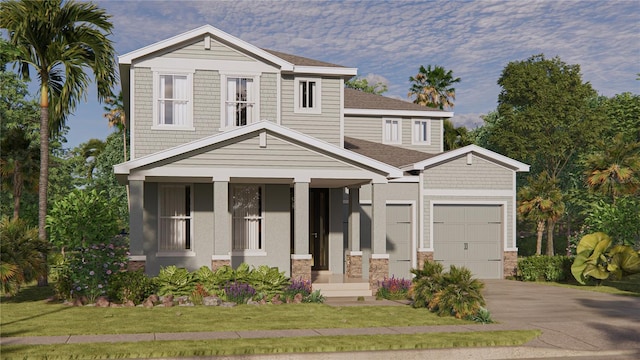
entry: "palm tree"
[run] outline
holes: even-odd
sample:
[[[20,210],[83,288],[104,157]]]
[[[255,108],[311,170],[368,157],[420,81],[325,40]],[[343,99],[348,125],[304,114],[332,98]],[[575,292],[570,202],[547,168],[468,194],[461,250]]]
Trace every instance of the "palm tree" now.
[[[123,95],[121,90],[117,96],[111,95],[104,101],[108,104],[103,109],[108,112],[104,114],[104,117],[108,119],[109,127],[115,127],[122,133],[123,137],[123,141],[124,147],[123,152],[123,156],[125,163],[127,160],[127,127],[126,116],[124,108]]]
[[[616,198],[622,195],[634,195],[638,193],[640,189],[640,142],[628,142],[624,139],[623,134],[617,134],[610,145],[603,144],[604,150],[590,154],[585,161],[587,179],[587,183],[591,190],[595,192],[600,192],[607,196],[611,197],[615,205]]]
[[[548,232],[547,235],[547,255],[553,255],[553,232],[556,222],[563,215],[565,206],[562,200],[562,194],[557,185],[558,181],[550,177],[546,171],[542,171],[535,179],[529,178],[529,185],[522,187],[518,193],[518,197],[517,212],[525,218],[532,220],[536,223],[537,236],[536,249],[536,255],[541,255],[542,239],[546,223]]]
[[[17,51],[18,71],[25,80],[30,80],[30,68],[35,69],[40,85],[40,153],[39,199],[39,219],[38,234],[40,239],[46,240],[46,229],[47,199],[49,164],[49,137],[64,126],[67,117],[75,108],[79,100],[85,98],[90,79],[87,70],[91,70],[96,80],[98,100],[102,101],[111,94],[110,90],[117,80],[114,48],[107,36],[111,33],[112,25],[109,21],[110,16],[103,10],[91,3],[57,0],[10,0],[0,3],[0,27],[6,29],[9,36],[9,42]]]
[[[473,143],[469,138],[469,136],[467,128],[463,126],[455,127],[453,123],[448,119],[444,119],[443,124],[444,133],[443,140],[443,147],[445,151],[460,148]]]
[[[417,76],[408,78],[412,83],[408,95],[410,98],[415,96],[414,103],[430,107],[438,108],[442,110],[454,107],[455,93],[455,89],[452,85],[461,81],[461,78],[454,78],[451,70],[447,71],[442,67],[437,65],[432,68],[429,64],[426,69],[421,65]]]
[[[86,172],[87,180],[91,181],[94,170],[96,166],[96,162],[97,158],[103,151],[105,149],[106,143],[101,140],[97,139],[91,139],[87,142],[81,144],[79,148],[81,159],[85,161],[83,165],[86,167]]]

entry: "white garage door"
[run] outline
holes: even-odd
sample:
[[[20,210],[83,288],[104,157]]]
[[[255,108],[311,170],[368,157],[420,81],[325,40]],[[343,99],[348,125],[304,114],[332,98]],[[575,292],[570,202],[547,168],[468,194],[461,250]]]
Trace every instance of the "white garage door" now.
[[[412,238],[412,209],[411,205],[405,204],[387,204],[386,211],[387,244],[386,245],[389,256],[389,277],[394,276],[397,278],[410,278]]]
[[[482,279],[493,279],[502,278],[502,238],[503,230],[502,207],[498,205],[434,205],[434,221],[433,225],[434,243],[434,260],[441,262],[447,269],[449,265],[464,266],[473,272],[474,277]]]

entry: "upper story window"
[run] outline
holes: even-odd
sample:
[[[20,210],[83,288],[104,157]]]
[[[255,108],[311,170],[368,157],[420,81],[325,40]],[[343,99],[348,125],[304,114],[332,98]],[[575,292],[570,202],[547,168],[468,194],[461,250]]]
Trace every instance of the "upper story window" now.
[[[191,129],[193,125],[192,122],[192,74],[180,73],[162,73],[156,72],[154,78],[154,127],[160,128],[183,129]]]
[[[158,241],[159,253],[176,256],[183,255],[191,253],[193,249],[192,236],[193,228],[192,230],[193,218],[192,209],[193,197],[190,184],[161,184],[159,187],[159,201],[158,212],[159,218]]]
[[[255,76],[246,76],[224,75],[222,78],[223,97],[222,124],[222,128],[232,128],[246,125],[257,121],[259,115],[258,102],[258,78]]]
[[[382,138],[384,144],[402,144],[402,132],[401,119],[390,119],[386,118],[388,119],[383,119],[383,140]]]
[[[412,139],[412,143],[416,145],[426,145],[430,144],[430,120],[413,120]]]
[[[321,114],[321,80],[318,78],[296,78],[294,86],[294,112],[301,113]]]

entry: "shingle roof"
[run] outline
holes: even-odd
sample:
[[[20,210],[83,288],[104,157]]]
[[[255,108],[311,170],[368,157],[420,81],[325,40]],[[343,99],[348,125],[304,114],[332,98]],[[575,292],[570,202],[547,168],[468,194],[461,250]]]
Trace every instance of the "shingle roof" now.
[[[416,104],[410,102],[369,93],[349,88],[344,88],[344,107],[354,109],[369,109],[392,110],[426,111],[443,111],[439,109],[431,108]]]
[[[302,66],[332,67],[345,67],[343,66],[334,64],[312,59],[280,52],[268,49],[264,49],[263,50],[286,61],[295,65]]]
[[[374,142],[344,136],[344,148],[346,149],[368,157],[396,167],[400,167],[422,161],[437,155],[422,152]]]

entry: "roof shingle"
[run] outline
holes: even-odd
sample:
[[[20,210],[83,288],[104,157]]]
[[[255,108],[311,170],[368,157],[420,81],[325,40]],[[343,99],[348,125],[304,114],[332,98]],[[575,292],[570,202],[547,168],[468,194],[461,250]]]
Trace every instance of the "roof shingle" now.
[[[437,155],[398,147],[344,136],[344,148],[346,149],[368,157],[399,168],[411,164],[422,161]]]

